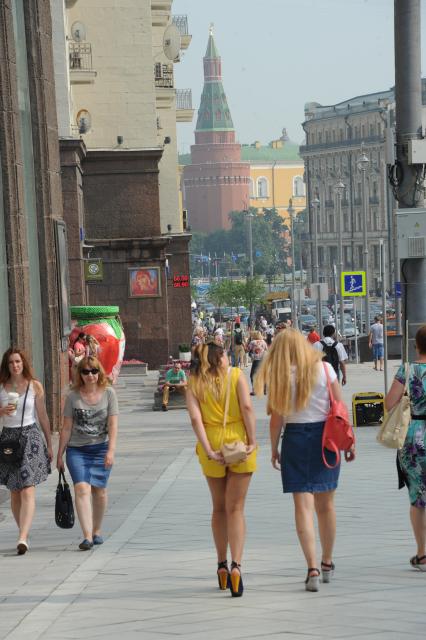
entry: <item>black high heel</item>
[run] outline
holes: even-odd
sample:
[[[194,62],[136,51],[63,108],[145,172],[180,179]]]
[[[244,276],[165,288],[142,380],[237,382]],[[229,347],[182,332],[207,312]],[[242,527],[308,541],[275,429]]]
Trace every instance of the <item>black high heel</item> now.
[[[230,582],[229,586],[231,591],[232,597],[241,597],[244,590],[242,577],[241,572],[241,565],[233,561],[232,561],[231,565],[230,578]]]
[[[219,590],[225,590],[229,587],[230,581],[230,577],[228,565],[226,560],[218,563],[217,574],[219,586]]]

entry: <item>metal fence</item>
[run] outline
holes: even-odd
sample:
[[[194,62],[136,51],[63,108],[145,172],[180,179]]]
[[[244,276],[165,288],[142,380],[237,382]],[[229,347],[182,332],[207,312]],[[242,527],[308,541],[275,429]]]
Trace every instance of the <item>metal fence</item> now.
[[[181,110],[192,110],[192,89],[176,89],[176,109]]]
[[[85,42],[79,43],[81,42],[69,41],[69,66],[71,71],[75,70],[79,70],[92,71],[92,51],[91,44]]]

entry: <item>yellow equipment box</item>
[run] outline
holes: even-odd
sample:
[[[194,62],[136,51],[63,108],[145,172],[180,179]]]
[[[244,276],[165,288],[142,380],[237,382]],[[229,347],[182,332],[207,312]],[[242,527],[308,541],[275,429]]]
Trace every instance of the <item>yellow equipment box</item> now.
[[[385,411],[384,406],[384,394],[377,392],[363,392],[352,395],[352,404],[353,422],[355,427],[360,426],[364,426],[374,424],[380,424],[383,420]]]

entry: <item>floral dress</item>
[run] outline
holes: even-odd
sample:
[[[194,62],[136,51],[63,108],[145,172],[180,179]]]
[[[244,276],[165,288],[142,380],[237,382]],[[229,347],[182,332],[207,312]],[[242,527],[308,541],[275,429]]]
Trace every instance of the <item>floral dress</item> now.
[[[398,461],[409,492],[410,504],[417,507],[426,507],[426,363],[412,363],[409,368],[409,383],[408,387],[410,398],[412,415],[425,417],[421,419],[411,419],[404,446],[398,451]],[[405,365],[401,365],[396,374],[395,379],[405,386]]]

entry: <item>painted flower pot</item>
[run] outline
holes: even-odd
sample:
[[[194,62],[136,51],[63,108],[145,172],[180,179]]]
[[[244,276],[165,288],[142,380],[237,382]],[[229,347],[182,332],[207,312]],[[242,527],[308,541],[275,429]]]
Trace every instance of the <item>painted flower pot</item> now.
[[[94,336],[99,344],[98,358],[104,368],[107,375],[113,383],[117,380],[123,360],[125,347],[125,337],[121,322],[118,314],[119,310],[119,306],[71,306],[71,314],[73,322],[73,329],[69,339],[70,346],[73,345],[80,332]]]

